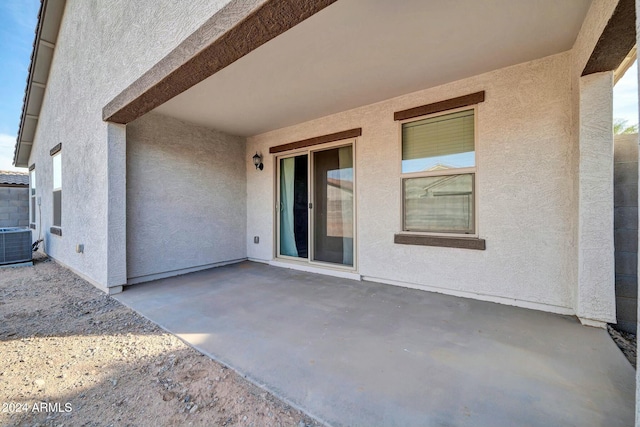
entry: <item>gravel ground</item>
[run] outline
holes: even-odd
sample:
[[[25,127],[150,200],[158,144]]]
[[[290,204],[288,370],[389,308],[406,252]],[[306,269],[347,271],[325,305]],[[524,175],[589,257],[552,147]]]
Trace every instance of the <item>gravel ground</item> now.
[[[75,425],[88,426],[165,426],[186,425],[228,426],[317,426],[315,422],[263,390],[246,381],[233,371],[201,354],[178,339],[95,288],[84,280],[37,253],[34,267],[0,268],[0,421],[0,425],[49,426]]]
[[[636,335],[617,330],[613,327],[607,324],[607,329],[611,337],[635,369],[636,368],[637,352],[637,346]]]

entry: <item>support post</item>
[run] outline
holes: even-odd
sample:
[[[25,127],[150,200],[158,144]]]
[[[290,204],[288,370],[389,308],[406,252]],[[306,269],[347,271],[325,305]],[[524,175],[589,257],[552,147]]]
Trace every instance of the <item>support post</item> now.
[[[126,126],[113,123],[107,123],[108,128],[107,135],[107,160],[108,164],[107,173],[107,228],[106,232],[107,240],[107,285],[110,294],[121,292],[127,280],[126,251]]]
[[[615,322],[615,282],[613,186],[613,122],[612,118],[613,72],[609,71],[580,77],[578,190],[579,198],[578,241],[578,289],[576,298],[576,314],[584,325],[605,327],[607,322]]]

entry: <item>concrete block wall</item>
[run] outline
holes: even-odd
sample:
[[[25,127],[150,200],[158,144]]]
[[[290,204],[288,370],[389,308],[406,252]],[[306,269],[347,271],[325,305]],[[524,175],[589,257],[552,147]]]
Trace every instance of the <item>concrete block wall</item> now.
[[[638,227],[638,134],[630,134],[626,135],[616,135],[614,153],[614,212],[615,268],[615,276],[617,327],[622,330],[634,333],[636,332],[638,283],[637,279]]]
[[[29,227],[29,191],[28,187],[0,187],[0,227]]]

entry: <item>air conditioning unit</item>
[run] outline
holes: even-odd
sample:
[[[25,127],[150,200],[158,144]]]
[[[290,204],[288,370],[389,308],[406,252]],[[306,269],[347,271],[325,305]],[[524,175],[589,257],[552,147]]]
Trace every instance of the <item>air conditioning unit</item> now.
[[[32,262],[32,240],[31,231],[32,230],[14,227],[12,228],[0,228],[0,265],[27,262]]]

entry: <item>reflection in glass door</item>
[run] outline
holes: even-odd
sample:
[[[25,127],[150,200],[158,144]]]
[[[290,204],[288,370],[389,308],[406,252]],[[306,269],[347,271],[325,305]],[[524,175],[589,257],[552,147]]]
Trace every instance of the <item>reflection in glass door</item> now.
[[[354,186],[352,145],[348,146],[313,152],[313,207],[312,211],[313,235],[313,260],[318,261],[353,266],[354,213],[353,209],[354,199]]]

